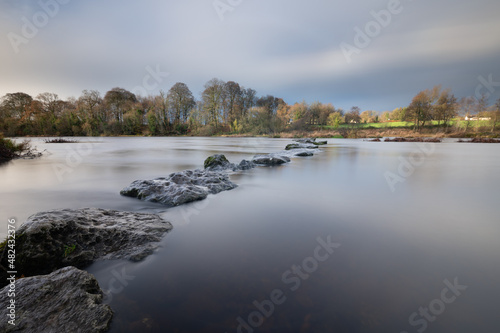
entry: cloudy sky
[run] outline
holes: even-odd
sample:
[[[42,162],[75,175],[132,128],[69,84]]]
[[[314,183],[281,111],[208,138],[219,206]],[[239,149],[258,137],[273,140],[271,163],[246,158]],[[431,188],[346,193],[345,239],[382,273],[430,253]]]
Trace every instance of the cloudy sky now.
[[[167,91],[175,82],[185,82],[198,98],[205,83],[215,77],[227,81],[231,80],[256,90],[259,95],[271,94],[285,99],[287,103],[320,101],[347,109],[352,106],[381,111],[407,105],[416,93],[439,84],[446,88],[451,88],[457,97],[473,96],[477,93],[489,93],[491,103],[500,97],[500,0],[350,0],[176,0],[84,0],[0,0],[0,96],[21,90],[34,96],[43,92],[55,92],[62,98],[78,97],[83,89],[96,89],[103,93],[116,86],[136,92],[156,93],[161,89]]]

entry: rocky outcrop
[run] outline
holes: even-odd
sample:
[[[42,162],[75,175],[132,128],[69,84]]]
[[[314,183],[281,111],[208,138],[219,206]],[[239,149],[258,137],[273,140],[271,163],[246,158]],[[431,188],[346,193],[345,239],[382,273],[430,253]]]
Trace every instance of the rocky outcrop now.
[[[16,269],[19,275],[31,276],[49,273],[57,269],[67,266],[82,268],[99,259],[128,259],[137,262],[152,253],[166,232],[172,229],[172,225],[158,216],[153,214],[125,212],[92,208],[86,208],[77,210],[64,209],[38,213],[32,216],[16,231]],[[2,261],[2,265],[7,268],[7,260],[5,255]],[[5,280],[2,275],[0,282],[5,284]]]
[[[72,267],[65,267],[47,275],[23,278],[15,281],[16,296],[12,298],[8,297],[9,286],[4,287],[0,292],[0,318],[0,332],[6,332],[46,333],[63,332],[88,333],[103,332],[108,330],[113,313],[109,306],[102,304],[103,294],[96,279],[90,274]],[[15,299],[15,303],[10,302]]]
[[[147,201],[161,203],[168,206],[176,206],[190,202],[204,199],[210,194],[215,194],[224,191],[233,189],[238,186],[230,181],[227,173],[204,170],[186,170],[184,171],[170,174],[167,178],[158,178],[151,180],[138,180],[122,190],[120,194],[136,198]]]

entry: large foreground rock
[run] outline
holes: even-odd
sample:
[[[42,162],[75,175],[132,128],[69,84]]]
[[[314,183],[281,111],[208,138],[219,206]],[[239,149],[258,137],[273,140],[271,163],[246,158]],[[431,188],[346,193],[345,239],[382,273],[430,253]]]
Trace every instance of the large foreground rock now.
[[[12,298],[8,297],[9,286],[4,287],[0,292],[0,332],[49,333],[65,332],[85,333],[107,332],[113,313],[108,305],[102,304],[103,294],[96,279],[90,274],[72,267],[66,267],[47,275],[28,277],[17,280],[15,285],[16,295]],[[12,311],[6,307],[10,304],[11,299],[15,300],[15,316],[14,325],[8,323],[13,318],[8,316]]]
[[[176,206],[190,202],[204,199],[210,194],[215,194],[224,191],[233,189],[238,186],[230,181],[228,175],[222,172],[216,172],[205,170],[185,170],[185,171],[173,173],[166,178],[158,178],[151,180],[139,180],[135,181],[121,191],[120,194],[136,198],[147,201],[160,203],[170,206]]]
[[[31,276],[50,273],[55,270],[67,266],[84,267],[98,259],[129,259],[135,261],[140,260],[152,253],[165,233],[172,229],[172,225],[158,216],[153,214],[125,212],[92,208],[86,208],[77,210],[65,209],[38,213],[32,216],[16,231],[16,269],[19,275]],[[7,268],[6,255],[1,264]],[[1,281],[1,286],[6,285],[2,274]]]

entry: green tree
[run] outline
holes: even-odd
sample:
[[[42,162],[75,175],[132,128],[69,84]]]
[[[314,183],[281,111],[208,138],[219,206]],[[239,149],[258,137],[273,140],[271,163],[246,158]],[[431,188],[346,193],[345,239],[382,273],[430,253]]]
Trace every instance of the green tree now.
[[[408,107],[405,115],[406,119],[404,120],[413,120],[415,125],[414,128],[416,131],[420,131],[420,129],[424,126],[426,122],[432,119],[432,109],[433,111],[432,102],[432,98],[431,94],[428,90],[419,92],[412,100],[412,101]]]
[[[335,129],[339,128],[340,125],[344,120],[340,112],[337,111],[332,113],[328,116],[328,125],[333,127]]]
[[[450,120],[457,116],[458,103],[456,98],[449,89],[441,92],[439,97],[436,103],[433,107],[433,119],[438,121],[438,125],[442,120],[445,126]]]

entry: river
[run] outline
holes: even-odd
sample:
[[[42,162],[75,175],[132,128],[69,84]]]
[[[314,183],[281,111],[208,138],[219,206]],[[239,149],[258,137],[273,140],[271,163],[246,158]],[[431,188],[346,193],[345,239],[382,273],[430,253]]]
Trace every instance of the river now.
[[[136,179],[150,179],[186,169],[202,168],[205,157],[221,152],[233,163],[257,154],[281,151],[291,139],[243,138],[77,138],[78,144],[48,144],[38,137],[32,143],[46,153],[41,159],[13,161],[0,165],[0,214],[2,239],[6,236],[7,220],[12,217],[20,224],[36,212],[54,209],[92,207],[158,213],[175,227],[163,239],[160,249],[142,262],[110,261],[97,262],[88,268],[107,292],[106,300],[115,312],[110,332],[432,332],[495,332],[499,325],[500,279],[500,145],[459,143],[450,138],[439,144],[387,143],[332,139],[312,157],[298,157],[280,167],[262,167],[230,174],[231,179],[239,185],[236,189],[209,196],[206,200],[172,208],[121,196],[119,191]]]

